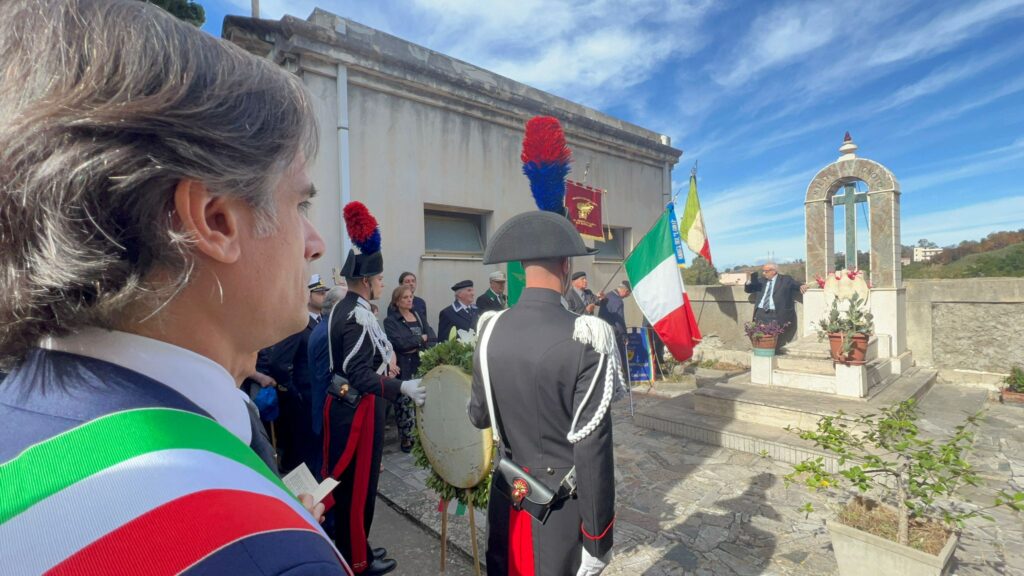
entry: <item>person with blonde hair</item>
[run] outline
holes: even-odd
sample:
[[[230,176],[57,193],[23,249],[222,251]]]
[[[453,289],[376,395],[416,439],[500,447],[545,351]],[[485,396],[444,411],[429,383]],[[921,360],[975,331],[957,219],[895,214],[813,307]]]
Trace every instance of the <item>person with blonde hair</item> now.
[[[389,314],[384,323],[385,332],[397,356],[397,365],[399,369],[399,379],[406,380],[415,378],[420,365],[420,352],[436,342],[436,337],[430,327],[415,308],[413,289],[407,285],[400,285],[393,290]],[[401,450],[407,453],[412,449],[412,431],[415,425],[415,412],[411,401],[403,395],[394,405]]]
[[[301,504],[251,448],[252,421],[235,379],[251,370],[253,353],[303,328],[307,322],[307,266],[322,255],[325,245],[305,214],[315,190],[306,171],[318,142],[312,104],[299,78],[178,20],[154,5],[134,0],[8,0],[0,4],[0,291],[0,367],[11,371],[0,391],[0,419],[6,433],[0,447],[0,528],[5,573],[260,574],[351,574],[348,566],[321,529],[308,496]]]

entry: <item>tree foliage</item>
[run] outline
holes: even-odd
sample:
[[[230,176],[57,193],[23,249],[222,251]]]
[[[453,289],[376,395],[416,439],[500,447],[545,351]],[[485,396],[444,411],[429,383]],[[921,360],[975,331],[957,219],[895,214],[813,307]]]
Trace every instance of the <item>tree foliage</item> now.
[[[841,413],[820,418],[815,430],[787,429],[819,448],[838,456],[839,473],[828,472],[822,457],[810,458],[794,466],[794,472],[785,477],[786,483],[800,481],[813,490],[821,490],[844,483],[862,492],[877,490],[898,507],[898,542],[906,546],[909,541],[909,522],[912,517],[936,517],[956,528],[961,528],[966,520],[977,517],[993,520],[986,512],[991,508],[1004,506],[1018,512],[1024,510],[1024,493],[1008,488],[995,491],[992,504],[987,506],[969,506],[958,498],[957,489],[965,485],[981,487],[981,479],[966,459],[973,445],[975,431],[981,414],[967,417],[964,423],[955,427],[943,441],[921,438],[917,422],[919,415],[914,400],[907,400],[882,409],[880,413],[854,417]]]
[[[205,23],[206,17],[204,8],[199,3],[188,0],[142,0],[160,7],[176,17],[197,27],[201,27]]]
[[[719,285],[719,274],[716,268],[700,256],[696,256],[689,267],[683,269],[683,276],[685,284],[689,286],[694,285]]]

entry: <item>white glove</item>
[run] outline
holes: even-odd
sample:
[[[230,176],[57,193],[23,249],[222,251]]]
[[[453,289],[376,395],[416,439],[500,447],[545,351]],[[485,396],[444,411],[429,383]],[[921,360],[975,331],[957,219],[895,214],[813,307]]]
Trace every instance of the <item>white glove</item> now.
[[[596,576],[600,575],[610,562],[613,556],[611,549],[601,558],[596,558],[590,555],[585,547],[582,550],[582,561],[576,576]]]
[[[426,397],[426,388],[421,386],[421,379],[415,379],[402,382],[401,387],[401,393],[410,398],[417,406],[421,406],[424,404]]]

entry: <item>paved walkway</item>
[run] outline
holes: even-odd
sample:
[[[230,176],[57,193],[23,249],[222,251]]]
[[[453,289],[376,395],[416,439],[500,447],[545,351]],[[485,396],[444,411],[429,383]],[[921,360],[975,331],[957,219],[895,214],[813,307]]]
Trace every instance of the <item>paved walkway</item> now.
[[[781,479],[792,468],[758,456],[716,447],[633,426],[626,401],[614,406],[617,493],[616,556],[606,575],[726,575],[739,574],[820,575],[837,573],[825,524],[842,498],[810,493],[801,486],[786,487]],[[938,432],[952,428],[963,413],[985,409],[987,417],[980,432],[973,460],[986,480],[1002,486],[1013,480],[1024,488],[1024,408],[986,403],[986,391],[939,383],[922,401],[924,431]],[[1024,574],[1024,525],[1018,515],[999,511],[996,523],[981,521],[969,523],[957,553],[957,575]],[[380,486],[381,495],[419,524],[438,532],[440,523],[436,496],[424,487],[425,471],[415,468],[410,457],[398,451],[393,436],[385,450],[385,469]],[[468,523],[463,516],[450,522],[453,543],[463,550],[469,551]],[[481,556],[485,539],[485,515],[476,512]],[[637,404],[657,402],[659,397],[635,394]],[[816,512],[807,515],[798,509],[806,502],[812,502]]]

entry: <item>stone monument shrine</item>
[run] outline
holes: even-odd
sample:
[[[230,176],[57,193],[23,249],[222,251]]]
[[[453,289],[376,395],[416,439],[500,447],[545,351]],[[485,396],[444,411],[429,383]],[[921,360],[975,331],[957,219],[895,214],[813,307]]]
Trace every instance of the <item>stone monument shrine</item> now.
[[[839,149],[839,158],[819,171],[808,186],[805,198],[807,256],[806,271],[810,288],[803,297],[803,322],[798,328],[799,338],[776,355],[773,350],[751,352],[751,371],[724,381],[700,383],[695,391],[636,412],[636,424],[719,446],[765,455],[785,462],[794,462],[820,455],[833,471],[839,465],[833,456],[822,452],[783,429],[788,426],[810,429],[825,415],[873,413],[896,402],[922,397],[935,381],[936,371],[915,367],[906,343],[906,292],[901,279],[899,206],[900,188],[895,176],[883,164],[857,156],[857,146],[848,133]],[[816,324],[828,313],[834,299],[857,291],[874,317],[874,334],[869,338],[866,358],[862,366],[833,362],[827,342],[818,342]],[[870,282],[865,284],[856,273],[856,215],[858,204],[867,205],[870,257]],[[845,270],[838,270],[841,280],[836,281],[835,214],[840,205],[846,221]],[[820,288],[815,278],[829,279]]]
[[[806,278],[813,287],[803,296],[804,322],[799,328],[800,340],[786,347],[783,356],[753,356],[751,381],[756,384],[804,389],[858,398],[866,397],[872,389],[901,374],[912,365],[912,355],[906,348],[906,291],[902,284],[900,254],[899,184],[892,172],[880,163],[857,156],[858,147],[847,132],[841,147],[839,158],[818,172],[807,188],[805,203],[806,243]],[[813,281],[856,270],[856,204],[866,202],[868,206],[870,277],[866,306],[874,316],[875,332],[869,340],[867,363],[861,366],[832,364],[825,344],[819,342],[814,325],[827,314],[835,295]],[[842,205],[845,218],[845,270],[836,270],[834,238],[835,234],[834,209]],[[857,192],[857,183],[863,183],[868,192]]]

